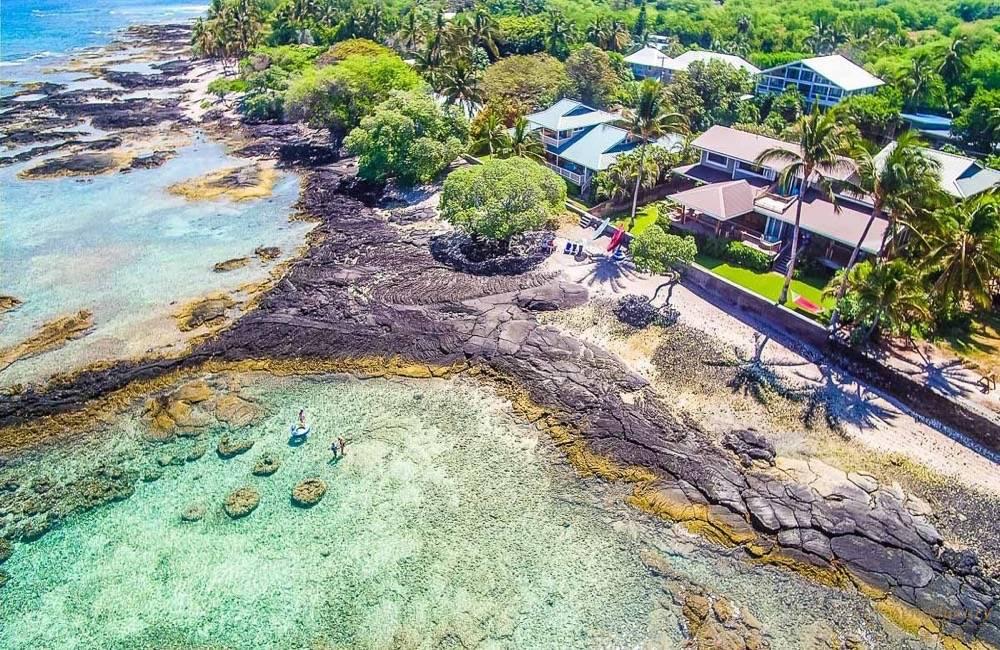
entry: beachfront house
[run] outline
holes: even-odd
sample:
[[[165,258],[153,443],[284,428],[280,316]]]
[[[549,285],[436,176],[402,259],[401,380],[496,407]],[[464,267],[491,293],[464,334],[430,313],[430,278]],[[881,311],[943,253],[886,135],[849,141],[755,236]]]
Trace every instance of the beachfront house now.
[[[539,134],[545,151],[545,165],[584,191],[589,189],[595,175],[609,167],[620,154],[633,150],[641,141],[627,130],[614,124],[621,121],[621,115],[593,108],[575,100],[562,99],[548,108],[526,116],[531,129]],[[668,147],[681,146],[680,138],[665,137],[653,144]]]
[[[675,73],[679,71],[686,71],[692,63],[699,61],[703,62],[720,61],[741,69],[747,70],[751,75],[757,74],[760,70],[740,57],[732,55],[707,51],[700,51],[694,50],[686,52],[675,58],[669,56],[656,47],[646,46],[624,58],[630,66],[636,79],[654,78],[665,83],[671,81]]]
[[[778,94],[789,88],[797,88],[809,106],[815,103],[823,107],[832,106],[846,97],[853,95],[871,93],[881,86],[884,82],[844,57],[839,55],[830,55],[809,58],[785,64],[761,71],[757,77],[757,94]]]
[[[780,148],[797,151],[799,145],[722,126],[713,126],[691,143],[700,155],[699,162],[674,169],[675,173],[695,182],[696,186],[668,197],[682,208],[673,217],[674,224],[681,229],[741,241],[772,255],[773,269],[784,272],[789,261],[790,243],[795,221],[797,187],[781,187],[777,181],[783,163],[756,164],[757,158],[767,149]],[[871,197],[845,193],[836,194],[836,205],[822,193],[808,189],[804,196],[800,226],[803,252],[831,269],[845,266],[872,213]],[[926,148],[926,154],[940,162],[940,188],[957,199],[965,199],[1000,185],[1000,171],[990,169],[973,159]],[[888,220],[878,215],[862,244],[862,254],[876,254],[880,251]],[[829,177],[848,181],[853,173],[849,165],[823,172]],[[890,143],[876,158],[884,158],[896,143]]]

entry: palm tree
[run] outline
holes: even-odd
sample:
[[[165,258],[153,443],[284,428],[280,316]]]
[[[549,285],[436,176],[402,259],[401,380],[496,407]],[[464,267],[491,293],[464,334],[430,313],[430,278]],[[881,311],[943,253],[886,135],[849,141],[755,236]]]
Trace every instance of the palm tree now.
[[[877,216],[884,212],[889,218],[880,252],[885,250],[887,240],[894,243],[895,237],[891,236],[900,215],[914,215],[921,194],[937,186],[938,163],[923,152],[923,143],[913,130],[902,134],[884,159],[871,153],[868,149],[858,143],[851,156],[856,166],[854,189],[870,196],[873,204],[871,214],[853,250],[836,295],[836,303],[830,320],[830,331],[836,331],[839,318],[839,306],[847,288],[847,275],[856,263],[863,245]]]
[[[841,269],[833,279],[831,286],[845,281],[856,299],[858,309],[856,319],[857,324],[869,323],[864,339],[868,340],[880,326],[893,333],[908,333],[914,324],[928,321],[930,317],[926,294],[923,289],[921,276],[903,260],[895,260],[878,264],[869,259],[849,270]]]
[[[934,284],[934,290],[937,294],[955,297],[961,306],[973,305],[988,309],[1000,271],[1000,192],[994,190],[944,209],[940,216],[941,232],[929,237],[931,248],[928,257],[930,265],[941,273]]]
[[[619,156],[611,166],[597,177],[596,182],[598,195],[611,199],[625,198],[631,195],[634,185],[637,181],[641,182],[641,187],[648,189],[655,186],[661,171],[655,160],[645,155],[645,151],[639,151],[639,157],[631,154]],[[647,145],[639,148],[644,149]]]
[[[531,130],[528,122],[524,116],[519,116],[504,141],[500,153],[505,157],[519,156],[540,161],[544,160],[544,149],[540,138],[536,132]]]
[[[681,114],[669,112],[662,84],[652,79],[646,79],[639,86],[635,104],[626,114],[632,134],[639,139],[641,145],[646,145],[652,140],[668,133],[685,133],[687,129],[687,121]],[[645,164],[646,146],[640,146],[641,153],[630,215],[630,229],[634,224],[640,187],[642,182]]]
[[[438,80],[439,86],[438,90],[445,96],[447,105],[458,104],[469,119],[474,115],[476,106],[482,104],[484,100],[479,84],[478,72],[472,67],[467,59],[457,59],[443,71]]]
[[[956,85],[959,81],[961,77],[968,69],[968,62],[966,58],[968,47],[968,42],[966,36],[957,36],[949,45],[945,51],[937,71],[948,85]]]
[[[425,27],[420,20],[417,15],[416,7],[413,7],[404,20],[397,33],[396,38],[400,48],[406,52],[415,52],[421,42]]]
[[[779,147],[767,149],[757,157],[756,163],[763,166],[775,163],[785,164],[779,176],[779,186],[790,189],[798,181],[795,219],[790,252],[790,260],[778,301],[779,305],[785,303],[796,263],[802,206],[805,193],[811,186],[821,189],[837,207],[832,183],[826,175],[840,170],[849,171],[852,165],[847,156],[855,147],[856,131],[841,123],[836,111],[820,112],[815,104],[812,112],[801,117],[790,129],[798,146],[798,151]]]
[[[632,42],[631,34],[626,25],[622,21],[614,20],[609,26],[606,36],[606,49],[612,52],[623,52]]]
[[[498,22],[482,6],[476,10],[470,24],[469,33],[473,47],[480,47],[486,51],[492,62],[500,57],[498,45],[501,35]]]
[[[473,147],[475,151],[487,150],[490,156],[496,155],[505,144],[509,136],[505,126],[500,116],[495,111],[489,111],[486,117],[479,135],[473,142]]]
[[[549,15],[549,25],[548,32],[546,36],[546,48],[548,53],[554,56],[557,56],[567,51],[572,34],[572,25],[565,17],[562,13],[552,11]]]
[[[898,87],[903,90],[905,105],[912,108],[918,108],[937,92],[936,84],[939,80],[930,56],[926,53],[922,52],[912,58],[909,64],[898,72],[895,80]]]

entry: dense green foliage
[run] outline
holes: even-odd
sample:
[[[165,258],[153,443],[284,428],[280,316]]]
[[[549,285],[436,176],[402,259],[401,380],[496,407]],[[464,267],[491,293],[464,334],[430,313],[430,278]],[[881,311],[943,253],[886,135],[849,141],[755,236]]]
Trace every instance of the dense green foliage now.
[[[486,69],[482,83],[483,90],[488,99],[518,103],[525,111],[538,110],[547,106],[566,93],[571,86],[571,81],[562,62],[547,54],[537,54],[529,56],[514,55],[500,60]]]
[[[504,160],[490,159],[483,164],[456,170],[447,177],[441,193],[440,213],[445,220],[471,233],[491,240],[504,241],[516,234],[540,228],[564,209],[567,188],[561,178],[551,171],[526,158],[515,157]]]
[[[566,71],[572,84],[574,95],[587,105],[603,108],[609,106],[619,91],[624,80],[620,78],[613,65],[608,53],[591,44],[586,44],[571,54],[565,62]]]
[[[350,132],[345,141],[348,150],[358,156],[359,172],[364,179],[377,180],[394,177],[406,183],[428,182],[442,172],[462,152],[468,132],[466,120],[456,108],[442,109],[428,94],[420,91],[396,91],[384,102],[377,106],[372,114],[363,118],[359,126]]]
[[[738,266],[759,272],[763,272],[769,270],[771,265],[771,258],[765,253],[756,248],[747,245],[739,241],[730,241],[726,246],[722,258]]]
[[[637,268],[644,271],[661,274],[684,265],[692,264],[697,254],[697,247],[694,239],[691,235],[683,236],[667,233],[660,226],[653,224],[633,238],[629,246],[629,252]]]
[[[373,56],[353,55],[334,65],[315,68],[307,68],[290,82],[284,97],[285,110],[288,117],[295,120],[303,120],[317,126],[340,130],[353,128],[394,90],[407,90],[420,87],[423,83],[419,75],[396,55],[391,53]]]

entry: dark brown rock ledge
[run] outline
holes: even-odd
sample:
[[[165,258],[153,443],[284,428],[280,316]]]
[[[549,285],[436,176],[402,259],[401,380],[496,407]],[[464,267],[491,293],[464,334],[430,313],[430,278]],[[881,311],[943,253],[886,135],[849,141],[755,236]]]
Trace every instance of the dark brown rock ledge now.
[[[938,531],[901,491],[883,486],[870,477],[853,477],[813,463],[775,459],[775,467],[743,467],[737,454],[713,444],[691,423],[679,421],[646,387],[646,382],[605,351],[538,323],[532,310],[549,310],[579,304],[586,291],[539,272],[504,276],[476,276],[460,273],[434,262],[426,232],[397,225],[360,201],[349,164],[338,164],[310,171],[301,202],[302,209],[320,220],[312,248],[253,310],[182,360],[120,365],[79,375],[47,390],[0,397],[0,425],[79,407],[83,402],[131,383],[211,360],[235,362],[253,359],[351,360],[400,358],[429,367],[468,366],[508,384],[515,406],[554,434],[580,468],[606,477],[637,481],[632,504],[680,522],[720,544],[743,547],[750,559],[787,566],[829,584],[860,589],[873,598],[880,610],[910,631],[937,634],[952,644],[1000,646],[1000,585],[982,574],[972,554],[947,550]]]

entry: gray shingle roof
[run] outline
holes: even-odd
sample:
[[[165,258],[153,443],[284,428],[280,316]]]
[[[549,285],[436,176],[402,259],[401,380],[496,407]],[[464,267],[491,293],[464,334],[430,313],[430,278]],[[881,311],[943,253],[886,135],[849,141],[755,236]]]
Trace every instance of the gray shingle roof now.
[[[544,110],[526,116],[527,121],[535,128],[544,128],[556,131],[571,130],[608,122],[612,122],[620,119],[618,115],[593,108],[575,100],[564,98]]]

